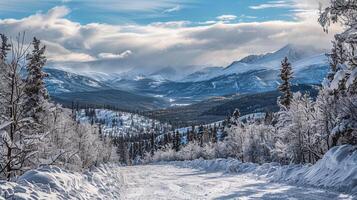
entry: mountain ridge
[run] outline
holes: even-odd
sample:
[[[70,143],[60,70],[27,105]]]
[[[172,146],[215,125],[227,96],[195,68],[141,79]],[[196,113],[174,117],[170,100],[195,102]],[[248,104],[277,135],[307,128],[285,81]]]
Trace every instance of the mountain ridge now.
[[[51,74],[47,81],[50,93],[81,92],[88,92],[106,90],[110,89],[124,91],[134,94],[150,97],[160,98],[166,101],[171,102],[171,106],[191,104],[205,99],[217,96],[222,96],[230,94],[244,94],[264,92],[275,90],[279,84],[280,63],[282,58],[290,55],[294,74],[292,84],[320,84],[323,79],[329,70],[327,57],[318,50],[311,49],[304,52],[303,47],[296,47],[292,45],[287,45],[275,52],[257,56],[252,55],[235,62],[236,63],[225,68],[219,67],[208,67],[190,74],[185,80],[173,81],[160,75],[160,73],[174,73],[173,69],[169,67],[159,70],[148,75],[126,76],[119,76],[115,74],[108,79],[101,79],[105,75],[100,73],[96,79],[92,78],[95,74],[93,74],[89,77],[68,72],[58,70],[51,69],[56,72]]]

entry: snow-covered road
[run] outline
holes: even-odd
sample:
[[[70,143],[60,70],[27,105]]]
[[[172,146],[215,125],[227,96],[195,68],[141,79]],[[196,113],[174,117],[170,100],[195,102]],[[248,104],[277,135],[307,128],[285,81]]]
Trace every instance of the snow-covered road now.
[[[296,199],[313,200],[320,199],[324,200],[331,199],[352,199],[352,197],[345,195],[329,191],[311,188],[300,187],[277,183],[271,183],[263,179],[257,179],[255,176],[247,174],[228,174],[220,172],[208,172],[196,169],[188,168],[184,168],[169,164],[159,164],[155,165],[148,165],[124,167],[118,170],[123,178],[122,182],[121,195],[122,199],[143,199],[147,200],[152,199],[218,199]]]

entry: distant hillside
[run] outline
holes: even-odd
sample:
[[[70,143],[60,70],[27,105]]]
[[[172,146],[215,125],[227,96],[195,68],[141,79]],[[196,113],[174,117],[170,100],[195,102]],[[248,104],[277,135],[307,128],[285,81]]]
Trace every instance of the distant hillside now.
[[[156,118],[162,121],[167,121],[179,126],[184,125],[186,126],[194,124],[196,125],[201,124],[205,124],[214,122],[225,119],[227,115],[231,114],[236,108],[240,109],[242,115],[258,112],[276,111],[279,109],[277,105],[277,98],[281,95],[279,91],[269,91],[269,92],[250,94],[229,96],[212,98],[192,105],[181,107],[177,107],[147,112],[145,114],[154,118]],[[313,85],[296,85],[291,89],[295,92],[299,91],[303,93],[308,92],[314,99],[318,93],[318,87]]]
[[[45,79],[46,87],[50,94],[53,94],[69,92],[82,92],[86,91],[107,90],[111,88],[111,87],[102,82],[101,82],[89,77],[57,69],[49,68],[45,68],[44,70],[48,75],[49,76]]]
[[[102,90],[98,91],[76,92],[71,92],[56,94],[52,94],[52,99],[55,101],[65,105],[66,107],[71,106],[72,102],[78,103],[84,105],[109,106],[119,108],[123,110],[135,111],[140,110],[144,111],[156,109],[160,109],[168,106],[168,102],[157,98],[139,95],[119,90]]]
[[[84,101],[94,104],[98,103],[96,98],[93,98],[93,95],[100,92],[92,92],[94,91],[115,90],[124,91],[141,96],[148,96],[163,99],[160,101],[167,101],[171,104],[162,104],[165,106],[186,105],[195,103],[219,96],[231,95],[238,94],[242,95],[259,93],[263,93],[275,90],[279,84],[280,63],[283,57],[287,56],[292,64],[294,74],[293,75],[292,84],[320,84],[328,72],[328,60],[322,50],[317,50],[312,47],[307,47],[292,45],[288,45],[274,52],[261,55],[252,55],[234,62],[227,67],[207,67],[201,70],[191,69],[193,73],[185,75],[186,71],[184,67],[180,70],[170,67],[160,69],[151,73],[137,74],[129,72],[117,73],[108,73],[83,72],[81,76],[79,74],[46,67],[45,71],[50,75],[46,80],[46,84],[47,88],[52,95],[58,96],[63,93],[91,92],[91,97]],[[121,105],[121,103],[115,103],[113,98],[108,103]],[[101,103],[109,101],[100,100]],[[93,99],[95,102],[88,102]]]

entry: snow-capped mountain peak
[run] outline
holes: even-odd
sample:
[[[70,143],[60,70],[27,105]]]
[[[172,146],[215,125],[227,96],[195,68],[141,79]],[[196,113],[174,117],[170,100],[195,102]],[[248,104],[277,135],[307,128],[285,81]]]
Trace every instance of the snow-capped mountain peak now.
[[[226,68],[229,68],[233,66],[238,63],[253,64],[258,65],[262,65],[275,68],[275,64],[280,64],[281,60],[285,57],[289,57],[288,58],[290,62],[294,62],[302,59],[310,57],[317,54],[320,54],[325,51],[321,49],[317,49],[311,46],[305,46],[299,45],[289,44],[274,52],[258,55],[250,55],[238,61],[233,62],[231,65]]]

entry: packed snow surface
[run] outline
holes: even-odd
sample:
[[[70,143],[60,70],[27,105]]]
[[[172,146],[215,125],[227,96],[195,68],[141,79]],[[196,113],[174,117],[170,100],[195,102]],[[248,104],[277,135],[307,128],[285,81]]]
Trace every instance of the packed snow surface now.
[[[284,166],[274,163],[260,165],[249,163],[243,163],[234,159],[199,160],[179,162],[168,162],[144,165],[121,167],[117,165],[106,165],[92,169],[82,174],[65,171],[53,166],[45,166],[38,169],[28,171],[15,182],[0,182],[0,198],[11,199],[148,199],[272,199],[298,199],[311,200],[320,199],[324,200],[333,199],[357,199],[357,155],[356,146],[345,145],[331,149],[322,160],[312,166],[292,165]]]

